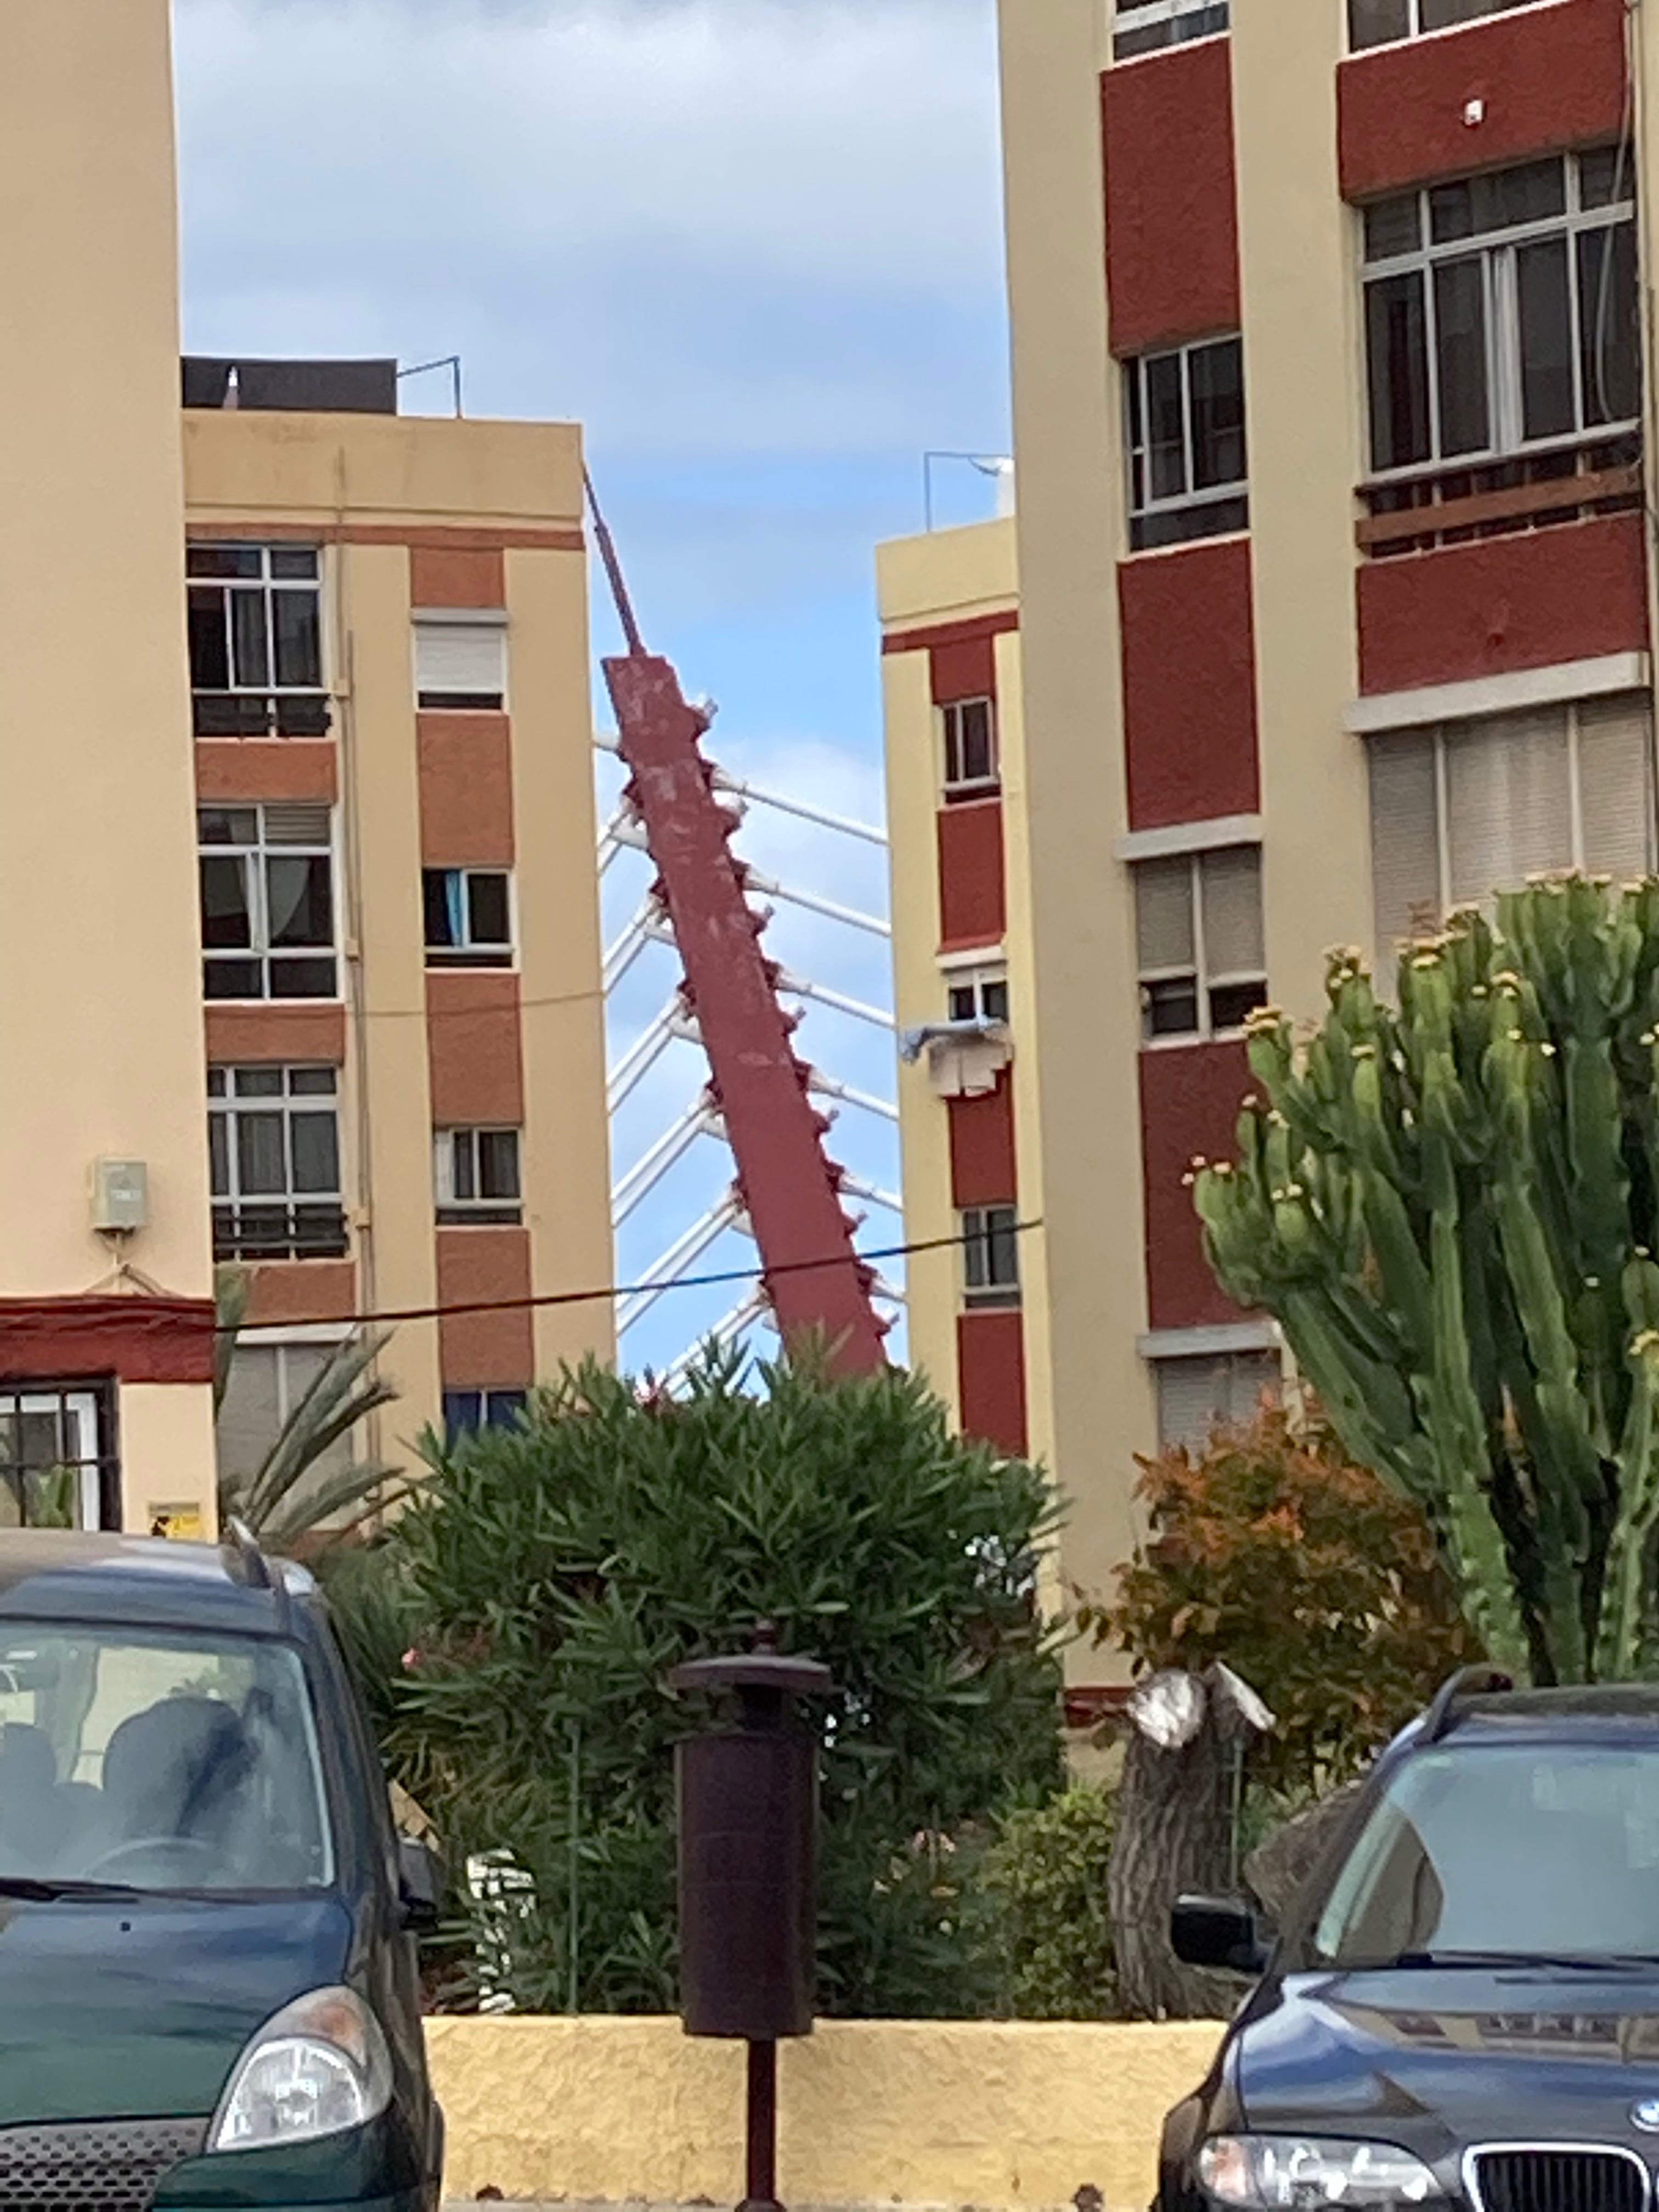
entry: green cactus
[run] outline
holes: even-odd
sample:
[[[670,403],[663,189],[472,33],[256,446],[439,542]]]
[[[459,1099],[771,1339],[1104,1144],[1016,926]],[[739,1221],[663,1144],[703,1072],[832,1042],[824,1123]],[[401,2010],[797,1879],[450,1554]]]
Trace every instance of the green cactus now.
[[[1379,1000],[1356,952],[1330,957],[1324,1022],[1304,1043],[1275,1008],[1252,1018],[1248,1054],[1259,1090],[1240,1116],[1237,1160],[1202,1168],[1194,1192],[1212,1267],[1231,1296],[1273,1315],[1347,1449],[1425,1510],[1491,1657],[1540,1682],[1626,1679],[1654,1662],[1659,1623],[1659,878],[1614,890],[1601,878],[1547,879],[1498,898],[1496,927],[1474,909],[1454,914],[1441,937],[1401,955],[1396,1008]]]

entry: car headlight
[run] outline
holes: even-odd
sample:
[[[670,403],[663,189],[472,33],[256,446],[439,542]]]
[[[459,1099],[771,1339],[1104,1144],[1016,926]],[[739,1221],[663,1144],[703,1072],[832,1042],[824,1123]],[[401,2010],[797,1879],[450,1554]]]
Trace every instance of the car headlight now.
[[[358,2128],[386,2109],[392,2093],[392,2068],[384,2035],[370,2009],[351,1990],[336,1986],[305,1995],[274,2015],[253,2037],[234,2070],[209,2134],[208,2148],[212,2153],[246,2150],[313,2140]]]
[[[1428,2167],[1409,2153],[1389,2144],[1284,2136],[1240,2136],[1212,2137],[1200,2148],[1199,2177],[1205,2191],[1222,2203],[1250,2212],[1276,2212],[1276,2208],[1353,2207],[1363,2208],[1420,2204],[1438,2194],[1438,2185]]]

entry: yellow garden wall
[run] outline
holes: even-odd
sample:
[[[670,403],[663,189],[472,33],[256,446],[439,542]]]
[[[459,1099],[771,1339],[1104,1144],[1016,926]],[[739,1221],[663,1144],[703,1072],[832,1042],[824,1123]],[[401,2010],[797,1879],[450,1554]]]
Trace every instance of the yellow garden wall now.
[[[1162,2114],[1204,2075],[1220,2033],[1217,2025],[902,2022],[823,2023],[811,2039],[785,2046],[781,2060],[780,2192],[788,2205],[1067,2206],[1080,2185],[1093,2183],[1112,2212],[1137,2212],[1150,2201]],[[426,2024],[434,2079],[449,2124],[446,2196],[462,2200],[492,2185],[510,2198],[733,2203],[742,2195],[743,2048],[690,2039],[674,2019],[587,2017],[429,2020]]]

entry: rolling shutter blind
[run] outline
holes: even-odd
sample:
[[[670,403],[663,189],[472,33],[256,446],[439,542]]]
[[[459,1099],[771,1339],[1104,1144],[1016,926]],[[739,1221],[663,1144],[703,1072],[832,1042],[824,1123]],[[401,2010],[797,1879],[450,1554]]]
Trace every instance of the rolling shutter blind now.
[[[1654,801],[1651,763],[1651,726],[1645,697],[1637,693],[1586,702],[1576,709],[1583,861],[1587,870],[1621,881],[1646,874],[1654,864]]]
[[[1532,873],[1568,868],[1573,861],[1567,711],[1553,708],[1450,727],[1446,730],[1448,813],[1451,904],[1489,904],[1496,890],[1519,888]]]
[[[223,1402],[216,1424],[217,1462],[221,1475],[252,1475],[258,1470],[282,1428],[277,1374],[278,1347],[241,1344],[234,1350]]]
[[[1379,978],[1389,974],[1393,951],[1401,941],[1431,933],[1438,926],[1440,908],[1437,795],[1433,738],[1428,735],[1375,740],[1368,749],[1376,963]]]
[[[1193,968],[1195,960],[1193,905],[1193,872],[1190,859],[1183,857],[1141,862],[1135,869],[1138,958],[1140,973]]]
[[[1204,939],[1207,976],[1256,977],[1266,972],[1259,848],[1242,846],[1205,854],[1201,862]]]
[[[506,692],[506,632],[501,626],[478,623],[417,622],[415,627],[416,690],[420,702],[458,700],[501,706]]]

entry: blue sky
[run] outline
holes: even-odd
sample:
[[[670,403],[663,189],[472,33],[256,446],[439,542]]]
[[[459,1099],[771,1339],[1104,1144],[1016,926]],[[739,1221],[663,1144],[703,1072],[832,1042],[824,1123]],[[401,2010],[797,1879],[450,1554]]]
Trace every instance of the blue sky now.
[[[927,449],[1003,450],[1008,435],[993,0],[176,0],[187,345],[202,351],[464,356],[469,413],[579,418],[650,643],[676,658],[688,690],[720,702],[711,750],[732,770],[866,820],[882,809],[873,544],[921,526],[922,455]],[[863,908],[886,907],[880,855],[757,811],[739,842],[757,867]],[[767,944],[787,964],[863,1000],[890,998],[881,942],[781,910]],[[619,1271],[635,1277],[720,1192],[730,1161],[706,1140],[623,1231]],[[801,1032],[807,1055],[847,1080],[892,1095],[891,1044],[873,1029],[818,1010]],[[702,1074],[694,1048],[676,1046],[617,1125],[619,1170],[693,1097]],[[665,1364],[733,1301],[714,1290],[666,1297],[627,1341],[629,1364]],[[897,1146],[883,1125],[848,1113],[831,1133],[831,1150],[877,1184],[896,1187]],[[654,1012],[674,980],[670,952],[646,957],[612,1006],[615,1049]],[[944,520],[989,511],[982,480],[948,466],[936,478]],[[639,893],[641,863],[623,862],[606,887],[610,936]],[[860,1241],[897,1242],[898,1224],[873,1211]],[[728,1237],[703,1264],[742,1266],[750,1249]]]

